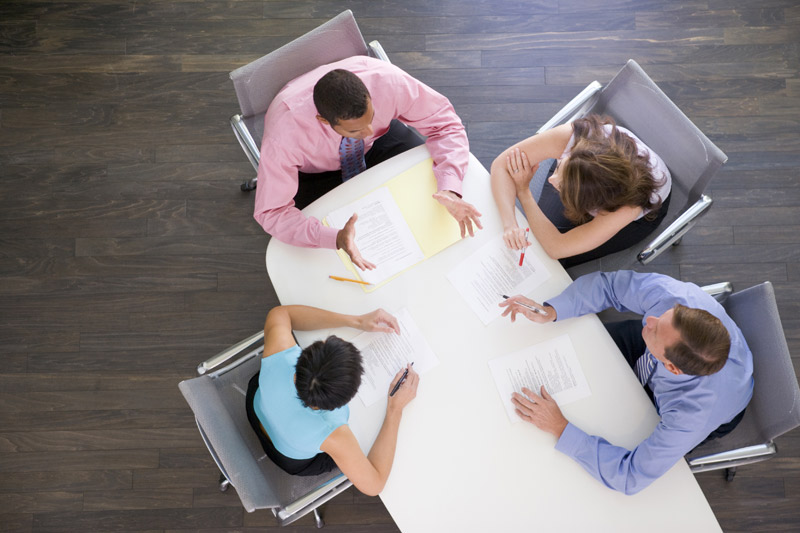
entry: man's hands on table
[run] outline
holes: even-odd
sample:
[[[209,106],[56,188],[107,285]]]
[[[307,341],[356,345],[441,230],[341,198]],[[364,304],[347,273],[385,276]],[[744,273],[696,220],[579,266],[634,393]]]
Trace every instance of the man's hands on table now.
[[[337,233],[336,242],[337,249],[343,249],[349,256],[353,264],[362,270],[372,270],[376,268],[376,265],[364,259],[361,255],[355,244],[355,226],[358,216],[357,214],[353,214],[343,228]]]
[[[566,427],[568,422],[561,412],[557,404],[546,390],[543,385],[540,390],[541,396],[537,394],[525,387],[522,388],[522,394],[515,392],[512,395],[512,402],[516,409],[516,413],[525,421],[533,424],[540,429],[552,434],[558,438],[560,437]]]
[[[471,204],[465,201],[453,192],[448,190],[438,192],[432,195],[439,203],[447,209],[450,214],[459,224],[462,238],[464,238],[468,232],[471,237],[474,237],[474,232],[473,225],[482,230],[483,228],[480,222],[481,213]]]
[[[517,315],[520,314],[533,322],[542,323],[554,322],[557,318],[557,313],[555,309],[548,305],[542,305],[529,298],[519,295],[515,295],[499,303],[499,306],[505,308],[501,316],[507,316],[510,314],[511,321],[515,322]],[[517,304],[525,304],[539,309],[547,313],[543,315]]]

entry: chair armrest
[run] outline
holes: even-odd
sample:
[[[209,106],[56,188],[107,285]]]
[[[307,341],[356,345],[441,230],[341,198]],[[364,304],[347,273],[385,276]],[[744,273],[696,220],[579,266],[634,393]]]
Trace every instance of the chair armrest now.
[[[703,286],[700,288],[705,292],[716,299],[720,303],[724,302],[727,298],[733,291],[733,285],[729,282],[722,282],[719,283]]]
[[[200,364],[197,368],[198,375],[203,375],[233,358],[246,351],[250,350],[256,345],[262,343],[264,336],[263,330],[222,351]]]
[[[230,124],[239,143],[255,170],[258,170],[260,159],[260,152],[248,129],[244,123],[241,114],[236,114],[231,117]]]
[[[391,62],[387,54],[381,44],[376,39],[367,44],[372,57],[374,57],[391,64]]]
[[[777,448],[774,442],[761,444],[727,451],[695,458],[687,461],[692,472],[695,473],[739,466],[761,461],[768,459],[777,453]]]
[[[321,485],[316,489],[301,497],[277,511],[277,517],[282,526],[288,525],[308,511],[320,506],[348,488],[352,486],[352,482],[343,475],[345,474],[340,474],[327,482]],[[293,515],[299,514],[296,518],[292,519]]]
[[[539,133],[548,130],[563,123],[569,123],[583,115],[596,101],[600,90],[602,89],[602,85],[597,81],[593,81],[540,128],[536,131]]]
[[[654,239],[648,245],[644,250],[637,255],[638,261],[643,264],[648,264],[691,229],[697,221],[710,207],[713,202],[711,198],[706,195],[702,195],[699,199],[671,224]]]

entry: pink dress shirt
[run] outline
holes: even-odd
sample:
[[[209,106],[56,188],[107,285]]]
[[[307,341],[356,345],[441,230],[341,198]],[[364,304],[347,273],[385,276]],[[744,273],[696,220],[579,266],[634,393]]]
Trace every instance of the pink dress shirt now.
[[[298,189],[298,172],[315,173],[340,169],[339,148],[342,137],[329,126],[318,121],[316,108],[313,101],[313,87],[324,74],[338,68],[353,72],[364,82],[370,94],[375,114],[372,124],[375,135],[364,139],[366,152],[370,149],[375,140],[387,132],[392,119],[398,119],[428,137],[426,143],[433,159],[433,170],[439,190],[450,190],[460,195],[463,177],[468,166],[469,146],[464,128],[448,99],[389,63],[365,56],[356,56],[322,66],[289,82],[274,99],[266,113],[259,168],[254,217],[267,233],[284,242],[301,247],[318,247],[335,249],[338,229],[324,226],[316,218],[304,216],[294,205],[293,199]]]

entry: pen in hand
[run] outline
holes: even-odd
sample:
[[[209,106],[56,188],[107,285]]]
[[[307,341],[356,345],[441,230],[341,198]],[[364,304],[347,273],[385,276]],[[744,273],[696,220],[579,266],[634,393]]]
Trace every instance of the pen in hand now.
[[[519,264],[520,268],[523,264],[524,259],[525,255],[525,248],[523,248],[520,255]],[[526,246],[527,244],[527,235],[530,229],[531,228],[526,228],[525,232],[526,236]]]
[[[409,367],[407,366],[401,377],[392,389],[389,395],[391,398],[399,390],[400,386],[404,383],[407,378],[409,370]],[[409,366],[413,366],[415,362],[411,362]]]
[[[520,302],[516,301],[512,303],[520,306],[530,310],[538,314],[545,316],[549,315],[548,314],[547,312],[539,308]],[[509,299],[509,296],[505,295],[501,295],[505,299]]]

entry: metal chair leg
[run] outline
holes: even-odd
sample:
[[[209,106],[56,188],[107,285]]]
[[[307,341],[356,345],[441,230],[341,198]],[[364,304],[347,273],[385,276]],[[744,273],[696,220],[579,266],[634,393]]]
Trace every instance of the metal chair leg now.
[[[244,192],[248,192],[256,189],[257,185],[257,178],[252,178],[252,179],[245,181],[240,187],[240,189]]]
[[[220,474],[219,483],[219,488],[220,492],[226,492],[230,485],[230,481],[222,474]]]
[[[325,524],[320,514],[319,513],[317,508],[316,507],[313,511],[315,522],[316,528],[318,529],[322,528],[326,525]]]

